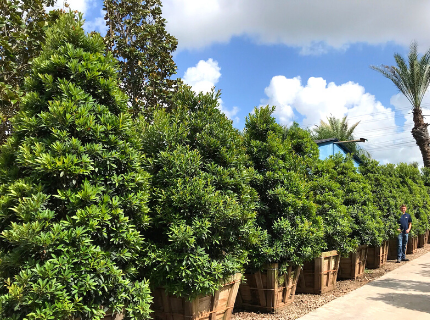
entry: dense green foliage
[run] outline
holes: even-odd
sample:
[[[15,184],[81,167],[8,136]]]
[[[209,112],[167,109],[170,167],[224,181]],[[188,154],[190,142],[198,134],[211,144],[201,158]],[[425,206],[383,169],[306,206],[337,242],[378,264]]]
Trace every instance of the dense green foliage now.
[[[396,166],[396,170],[400,180],[401,187],[400,192],[404,201],[408,208],[407,212],[411,215],[413,220],[412,235],[424,234],[429,227],[430,209],[430,198],[427,190],[424,184],[423,178],[420,171],[416,166],[404,163],[401,163]],[[400,217],[400,213],[398,213],[396,217]]]
[[[322,219],[316,215],[316,206],[308,196],[311,192],[307,177],[309,173],[308,161],[304,161],[303,157],[313,158],[319,154],[315,143],[301,143],[298,130],[290,130],[283,140],[283,128],[277,124],[272,116],[274,108],[254,108],[254,113],[247,117],[244,134],[248,153],[258,174],[251,185],[257,190],[259,197],[257,223],[264,233],[264,239],[251,253],[251,269],[261,268],[265,263],[272,262],[290,263],[298,265],[319,255],[323,247],[323,232]]]
[[[162,107],[172,108],[172,95],[177,88],[178,82],[170,78],[176,71],[176,66],[171,55],[177,48],[177,40],[165,30],[166,20],[162,17],[161,0],[104,0],[105,17],[108,28],[105,40],[113,54],[118,60],[120,68],[120,75],[121,87],[128,97],[133,114],[137,115],[143,112],[147,117],[151,117],[153,110]]]
[[[344,157],[338,154],[325,161],[333,161],[333,167],[337,169],[331,172],[330,178],[337,181],[343,190],[343,204],[347,207],[347,211],[353,220],[351,227],[352,231],[351,238],[359,244],[365,244],[379,246],[385,239],[385,234],[384,225],[382,219],[382,214],[374,204],[374,198],[372,194],[371,185],[356,169],[350,156]]]
[[[385,227],[386,238],[393,238],[397,236],[398,232],[398,220],[401,215],[400,207],[403,203],[407,205],[407,212],[411,215],[413,220],[411,234],[416,235],[425,233],[429,227],[430,207],[429,208],[430,200],[428,192],[428,188],[425,184],[425,168],[422,175],[417,166],[401,163],[396,166],[391,164],[381,165],[376,160],[366,160],[360,168],[360,171],[372,187],[372,192],[374,195],[374,202],[383,214],[383,218]]]
[[[17,113],[23,93],[24,76],[27,76],[30,70],[30,60],[39,55],[45,38],[45,32],[48,26],[53,23],[61,12],[57,10],[46,13],[45,6],[54,5],[55,0],[0,0],[0,113],[0,144],[3,144],[12,131],[12,127],[10,119]]]
[[[148,175],[142,168],[142,156],[136,147],[133,122],[127,110],[127,99],[118,88],[116,62],[110,53],[106,55],[103,40],[98,34],[84,35],[82,17],[66,13],[47,33],[47,39],[41,55],[32,62],[31,76],[25,82],[26,94],[22,102],[22,109],[13,120],[15,132],[0,152],[0,228],[2,235],[0,239],[0,281],[7,284],[0,289],[0,318],[5,320],[32,319],[102,319],[107,309],[126,313],[126,319],[143,319],[148,316],[150,299],[148,284],[138,279],[137,267],[143,244],[143,233],[148,225]]]
[[[242,137],[229,120],[217,109],[219,97],[218,93],[194,94],[189,87],[183,86],[174,97],[175,109],[168,113],[164,110],[160,110],[155,113],[152,122],[141,118],[141,135],[142,147],[148,158],[148,170],[152,175],[152,192],[149,204],[152,223],[145,236],[148,243],[147,256],[144,262],[145,272],[149,277],[151,286],[163,286],[171,293],[181,296],[195,297],[200,294],[210,293],[219,288],[220,281],[235,273],[243,270],[243,266],[247,261],[248,247],[259,240],[254,225],[257,194],[250,186],[250,181],[254,175],[254,170],[249,165]]]
[[[9,10],[0,20],[1,77],[0,81],[1,99],[12,107],[20,98],[24,75],[29,72],[20,111],[8,126],[15,130],[0,152],[0,280],[7,285],[0,287],[0,318],[8,320],[41,319],[101,319],[106,312],[125,313],[125,319],[145,319],[149,316],[150,288],[163,287],[170,293],[190,298],[215,292],[226,278],[237,272],[256,270],[271,262],[300,265],[327,250],[338,250],[344,256],[361,244],[378,245],[397,234],[400,203],[406,203],[413,218],[412,235],[423,233],[429,228],[430,171],[406,164],[384,165],[366,158],[358,173],[350,156],[337,155],[321,161],[310,132],[295,124],[287,129],[280,126],[272,116],[274,108],[257,108],[248,118],[242,135],[219,110],[219,93],[196,94],[187,86],[169,79],[176,69],[171,54],[176,49],[176,40],[166,32],[159,0],[143,1],[105,0],[108,34],[104,39],[98,34],[84,35],[81,16],[42,13],[41,8],[53,1],[0,1]],[[352,139],[352,129],[346,122],[331,118],[318,138]],[[43,47],[41,55],[29,64]],[[344,130],[345,136],[332,134]]]
[[[317,214],[322,217],[324,224],[325,250],[336,250],[345,255],[354,250],[359,243],[357,239],[351,237],[354,222],[351,216],[348,212],[347,207],[344,203],[345,195],[344,187],[336,177],[338,173],[337,168],[338,162],[340,158],[331,158],[323,160],[315,160],[312,170],[311,183],[311,188],[313,195],[313,200],[317,205]]]

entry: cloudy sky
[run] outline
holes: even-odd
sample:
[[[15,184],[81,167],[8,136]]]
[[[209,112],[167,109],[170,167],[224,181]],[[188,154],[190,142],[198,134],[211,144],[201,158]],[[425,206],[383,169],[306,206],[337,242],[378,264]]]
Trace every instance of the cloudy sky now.
[[[369,68],[370,65],[394,65],[393,53],[407,54],[410,43],[416,39],[422,51],[430,48],[430,18],[430,0],[347,0],[163,0],[163,15],[168,20],[167,30],[179,40],[179,46],[174,58],[178,68],[177,76],[182,78],[197,91],[208,91],[213,86],[222,90],[221,109],[233,122],[235,127],[242,129],[245,123],[245,117],[256,107],[267,104],[276,106],[276,116],[279,123],[289,125],[295,121],[310,129],[330,115],[341,117],[347,115],[351,123],[361,121],[356,130],[356,136],[369,139],[363,146],[371,153],[372,157],[384,163],[412,162],[416,161],[422,164],[420,153],[412,138],[410,131],[413,125],[409,104],[389,80]],[[101,0],[67,0],[72,8],[84,12],[87,31],[96,30],[105,33]],[[430,116],[430,97],[426,97],[423,105],[425,114]]]

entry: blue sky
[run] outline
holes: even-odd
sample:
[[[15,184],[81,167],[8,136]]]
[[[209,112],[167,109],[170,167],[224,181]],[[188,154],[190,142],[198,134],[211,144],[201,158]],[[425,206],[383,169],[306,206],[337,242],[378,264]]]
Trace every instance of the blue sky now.
[[[222,90],[220,108],[232,120],[235,127],[242,129],[245,123],[245,117],[257,106],[269,104],[276,106],[276,117],[279,123],[289,125],[295,120],[305,127],[312,127],[331,114],[340,117],[347,115],[351,123],[361,121],[357,129],[357,136],[370,139],[363,146],[368,149],[374,158],[384,163],[422,161],[418,148],[414,145],[410,131],[413,125],[408,103],[389,80],[371,69],[370,65],[394,65],[394,53],[407,54],[409,44],[415,39],[423,50],[430,48],[429,26],[430,0],[415,0],[413,5],[405,0],[346,0],[164,0],[163,5],[163,15],[168,21],[167,30],[179,40],[179,47],[173,56],[178,68],[177,76],[182,78],[197,91],[208,91],[213,85]],[[84,12],[87,31],[94,30],[105,32],[101,0],[69,0],[70,7]],[[430,109],[430,99],[426,96],[423,106]],[[430,114],[426,108],[424,114]]]

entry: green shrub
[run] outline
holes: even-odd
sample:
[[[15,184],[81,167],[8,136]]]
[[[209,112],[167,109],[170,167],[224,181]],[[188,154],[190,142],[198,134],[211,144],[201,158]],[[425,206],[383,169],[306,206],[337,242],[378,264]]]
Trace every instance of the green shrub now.
[[[398,234],[398,219],[401,213],[400,207],[404,200],[401,192],[402,184],[400,179],[396,170],[396,166],[392,164],[381,165],[375,160],[367,159],[363,159],[363,163],[360,167],[360,171],[367,181],[370,183],[374,201],[374,203],[382,213],[382,218],[384,223],[385,235],[386,240],[396,237]]]
[[[302,172],[306,173],[306,177],[310,184],[311,193],[307,196],[316,204],[316,214],[323,220],[324,232],[324,251],[333,250],[337,250],[342,254],[346,254],[352,251],[357,247],[357,243],[354,239],[350,238],[352,222],[351,216],[347,213],[347,209],[343,202],[344,195],[341,187],[337,181],[330,177],[335,176],[336,164],[333,159],[328,159],[324,161],[319,160],[319,152],[317,144],[315,144],[309,131],[302,129],[295,123],[291,126],[284,129],[284,139],[288,140],[291,144],[293,152],[292,155],[300,165]]]
[[[313,200],[317,205],[317,214],[323,219],[324,225],[325,250],[338,250],[342,255],[346,255],[354,250],[358,245],[358,239],[351,237],[352,230],[354,221],[348,212],[347,207],[344,203],[345,194],[342,186],[337,178],[337,167],[341,158],[329,158],[324,160],[315,160],[312,169],[311,184],[311,188],[313,196]]]
[[[314,158],[318,153],[315,144],[304,143],[300,142],[300,133],[296,127],[285,133],[282,127],[278,125],[272,115],[274,108],[264,107],[266,108],[255,108],[254,113],[247,117],[244,134],[248,153],[258,174],[251,185],[257,190],[260,199],[258,207],[257,224],[263,230],[264,238],[251,252],[251,262],[248,269],[260,269],[264,264],[273,262],[300,265],[305,261],[310,260],[319,255],[324,245],[322,219],[316,215],[316,206],[309,197],[310,185],[307,181],[309,170],[308,162],[304,161],[302,157]]]
[[[382,214],[378,208],[374,205],[374,198],[372,194],[371,186],[364,176],[358,172],[354,165],[352,158],[349,155],[345,157],[339,154],[323,161],[333,161],[332,167],[336,170],[331,170],[329,178],[337,182],[343,193],[343,203],[347,208],[347,213],[351,216],[352,220],[351,228],[352,232],[350,236],[351,240],[359,244],[365,244],[379,247],[386,238],[384,226],[382,219]]]
[[[22,109],[13,121],[14,133],[1,151],[0,166],[0,227],[2,234],[0,241],[0,281],[7,284],[0,288],[0,318],[5,320],[30,319],[102,319],[107,310],[126,313],[126,319],[143,319],[148,317],[150,300],[147,281],[138,281],[137,267],[143,244],[143,233],[148,225],[148,175],[142,168],[142,156],[134,139],[134,125],[127,111],[126,97],[118,89],[116,64],[111,54],[104,55],[103,39],[97,34],[86,36],[82,28],[83,22],[81,15],[65,14],[47,33],[47,40],[40,57],[33,60],[31,76],[26,81],[26,95],[22,102]]]
[[[404,202],[407,206],[407,212],[411,215],[413,220],[412,225],[411,234],[414,235],[424,234],[429,228],[430,206],[430,198],[420,171],[415,165],[409,164],[401,163],[396,166],[396,172],[399,177],[401,186],[400,192],[402,199],[402,203]],[[401,216],[400,209],[398,209],[397,219]]]
[[[254,225],[257,194],[249,185],[254,173],[247,158],[242,137],[229,120],[217,109],[219,95],[213,92],[206,94],[194,94],[188,86],[183,86],[174,97],[175,109],[171,112],[157,111],[150,123],[141,118],[141,138],[142,148],[147,155],[147,168],[152,175],[152,192],[150,202],[150,215],[152,223],[146,235],[147,245],[147,256],[143,263],[152,287],[163,286],[170,293],[191,298],[216,291],[222,280],[235,273],[243,270],[243,266],[248,260],[248,247],[259,239]]]

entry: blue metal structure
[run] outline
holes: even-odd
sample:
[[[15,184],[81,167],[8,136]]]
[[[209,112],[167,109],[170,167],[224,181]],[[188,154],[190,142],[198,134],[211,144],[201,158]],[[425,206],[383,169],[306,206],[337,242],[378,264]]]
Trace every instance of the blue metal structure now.
[[[332,139],[315,140],[315,143],[318,145],[319,149],[319,158],[323,160],[327,158],[332,155],[333,155],[340,153],[344,155],[352,153],[351,152],[347,147],[340,143],[336,144],[339,140],[335,138],[330,138]],[[354,165],[357,169],[358,168],[361,162],[360,158],[354,155],[353,157]]]

